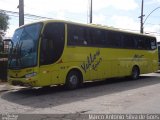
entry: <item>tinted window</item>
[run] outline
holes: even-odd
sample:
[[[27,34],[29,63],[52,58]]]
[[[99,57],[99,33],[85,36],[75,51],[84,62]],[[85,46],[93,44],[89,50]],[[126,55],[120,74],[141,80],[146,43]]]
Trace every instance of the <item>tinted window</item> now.
[[[151,38],[150,41],[151,49],[153,50],[157,48],[156,39],[155,38]]]
[[[129,48],[132,49],[136,48],[136,43],[137,45],[136,38],[136,37],[132,35],[128,34],[123,34],[122,40],[123,44],[124,49],[125,48]]]
[[[91,42],[90,40],[92,46],[103,46],[106,41],[105,36],[105,31],[100,29],[92,28],[90,28],[90,38]]]
[[[137,48],[140,49],[145,49],[145,39],[142,38],[144,37],[138,37],[137,40],[137,45],[138,43]]]
[[[147,37],[145,37],[143,38],[144,42],[144,49],[149,49],[147,50],[151,49],[151,39]]]
[[[106,36],[107,44],[108,47],[113,47],[117,48],[121,47],[121,43],[122,37],[120,33],[112,31],[108,31],[107,33],[106,31],[107,38]]]
[[[118,48],[135,49],[143,49],[141,50],[148,49],[146,50],[152,49],[156,49],[156,39],[151,37],[146,36],[136,35],[134,34],[121,32],[108,30],[101,29],[89,27],[86,27],[77,25],[73,25],[69,24],[68,27],[68,45],[73,45],[88,46],[101,47]]]
[[[88,35],[87,30],[87,28],[79,26],[74,25],[70,25],[69,23],[68,28],[68,45],[87,45],[88,43],[89,38],[86,37],[88,37],[87,33]]]
[[[48,23],[45,27],[43,35],[43,38],[41,44],[41,51],[40,60],[41,65],[51,64],[55,62],[61,57],[64,47],[64,36],[65,38],[64,31],[64,24],[62,23]]]
[[[68,45],[73,45],[88,46],[104,46],[105,41],[106,43],[105,36],[105,31],[103,30],[92,28],[90,28],[82,26],[78,26],[69,24],[68,27]]]

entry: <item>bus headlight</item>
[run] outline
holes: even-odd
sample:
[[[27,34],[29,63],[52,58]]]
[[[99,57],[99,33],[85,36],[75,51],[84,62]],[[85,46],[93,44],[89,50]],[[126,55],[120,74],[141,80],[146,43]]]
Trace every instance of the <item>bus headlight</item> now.
[[[33,77],[37,75],[37,73],[33,72],[34,73],[27,74],[26,73],[25,78],[29,78]]]

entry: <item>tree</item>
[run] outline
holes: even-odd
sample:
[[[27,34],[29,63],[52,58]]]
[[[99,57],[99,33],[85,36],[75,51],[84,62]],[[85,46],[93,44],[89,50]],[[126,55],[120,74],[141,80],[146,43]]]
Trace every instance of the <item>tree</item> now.
[[[9,25],[9,21],[7,20],[9,20],[9,16],[3,11],[0,11],[0,41],[2,41],[2,37],[5,35],[5,31],[9,28],[8,25]]]
[[[6,31],[8,29],[9,21],[8,22],[9,18],[9,16],[5,13],[6,12],[0,11],[0,30],[2,30]]]

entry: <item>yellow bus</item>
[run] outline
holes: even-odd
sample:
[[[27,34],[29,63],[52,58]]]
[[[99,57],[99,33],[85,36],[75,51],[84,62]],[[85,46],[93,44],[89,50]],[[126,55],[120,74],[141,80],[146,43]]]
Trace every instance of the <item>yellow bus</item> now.
[[[157,71],[158,67],[158,54],[156,38],[151,36],[133,33],[98,25],[87,24],[83,24],[59,20],[48,20],[41,22],[34,23],[27,25],[25,25],[17,29],[14,34],[12,40],[13,47],[10,50],[9,60],[8,65],[8,80],[10,84],[15,85],[27,86],[36,87],[40,87],[54,85],[65,85],[69,89],[74,89],[78,87],[83,83],[88,81],[103,80],[109,78],[130,76],[133,79],[138,79],[140,74],[149,73]]]

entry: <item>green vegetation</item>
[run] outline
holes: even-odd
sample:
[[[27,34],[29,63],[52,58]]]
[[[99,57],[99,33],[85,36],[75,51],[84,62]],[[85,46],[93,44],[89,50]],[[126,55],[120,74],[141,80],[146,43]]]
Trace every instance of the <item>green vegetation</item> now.
[[[8,22],[9,18],[9,17],[5,12],[1,11],[0,12],[0,30],[3,30],[4,32],[8,29],[9,21]]]

